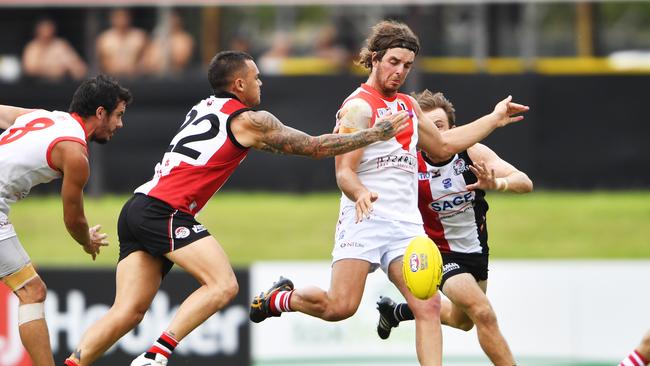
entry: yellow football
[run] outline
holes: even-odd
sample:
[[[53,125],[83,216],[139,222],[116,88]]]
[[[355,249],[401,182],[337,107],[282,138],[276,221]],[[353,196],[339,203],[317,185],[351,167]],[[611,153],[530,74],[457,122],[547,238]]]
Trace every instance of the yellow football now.
[[[417,298],[424,300],[430,298],[436,294],[440,285],[442,276],[442,257],[437,247],[431,239],[427,237],[415,237],[409,244],[404,254],[403,261],[403,276],[407,286],[411,293]]]

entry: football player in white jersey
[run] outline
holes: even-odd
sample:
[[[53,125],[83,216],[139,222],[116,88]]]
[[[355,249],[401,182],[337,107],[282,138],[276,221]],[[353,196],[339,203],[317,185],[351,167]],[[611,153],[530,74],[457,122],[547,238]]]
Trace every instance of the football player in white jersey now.
[[[251,110],[260,103],[261,83],[259,71],[252,57],[242,52],[222,51],[215,56],[209,66],[208,78],[214,93],[191,108],[160,162],[156,165],[152,179],[136,189],[135,194],[124,206],[118,222],[118,233],[120,241],[120,257],[116,274],[116,298],[109,312],[87,330],[73,354],[65,362],[65,366],[90,365],[116,341],[139,323],[154,298],[163,277],[173,264],[177,264],[193,276],[202,285],[184,300],[169,325],[149,349],[132,361],[131,366],[165,366],[178,343],[203,322],[230,302],[238,292],[238,284],[226,254],[216,239],[195,219],[195,215],[220,188],[242,161],[251,148],[274,153],[300,155],[316,158],[329,157],[392,138],[405,127],[407,112],[395,113],[379,122],[373,127],[349,135],[329,134],[311,136],[283,124],[269,112]]]
[[[444,261],[441,289],[448,299],[441,301],[441,324],[468,331],[475,325],[480,345],[493,364],[499,366],[513,366],[515,361],[508,345],[498,326],[496,315],[486,295],[488,271],[488,251],[486,218],[487,204],[484,199],[485,191],[494,190],[527,193],[533,191],[533,184],[528,176],[501,158],[487,146],[477,143],[459,154],[442,159],[432,159],[423,154],[420,183],[420,212],[424,219],[426,232],[439,247]],[[442,93],[434,94],[426,90],[415,96],[423,111],[441,132],[456,128],[454,106]],[[385,339],[390,335],[391,328],[397,326],[401,320],[413,320],[413,315],[407,303],[395,304],[389,297],[382,297],[378,303],[380,318],[377,328],[380,338]],[[459,197],[468,197],[467,193],[473,191],[468,202],[460,200],[463,207],[454,206],[454,200]],[[461,172],[454,164],[464,167]]]
[[[511,96],[497,104],[493,112],[465,126],[441,134],[423,113],[414,99],[398,92],[411,68],[419,49],[419,40],[405,24],[384,20],[375,26],[360,57],[360,64],[371,70],[367,82],[351,94],[337,114],[340,133],[349,133],[371,126],[374,120],[387,112],[408,110],[411,115],[408,127],[393,139],[345,154],[336,158],[336,178],[342,193],[340,214],[336,232],[330,289],[326,291],[316,287],[308,287],[294,290],[293,283],[283,277],[267,291],[254,298],[251,304],[250,317],[252,321],[259,322],[287,311],[297,311],[329,321],[340,321],[353,315],[359,306],[368,273],[380,267],[412,306],[416,320],[416,349],[420,365],[440,365],[442,361],[442,343],[439,317],[440,295],[425,301],[416,299],[408,290],[402,276],[401,258],[409,242],[415,237],[425,235],[421,218],[417,213],[417,176],[416,147],[436,157],[445,157],[464,150],[485,137],[495,129],[524,118],[515,114],[527,111],[528,107],[511,102]]]
[[[83,82],[74,93],[68,112],[49,111],[0,105],[0,127],[7,130],[0,135],[0,278],[19,298],[18,325],[22,342],[35,366],[54,365],[44,313],[46,286],[33,267],[30,259],[20,242],[8,217],[11,204],[27,196],[33,186],[63,177],[61,193],[65,226],[70,234],[94,260],[101,247],[107,245],[107,235],[99,232],[100,225],[89,228],[83,206],[83,189],[89,177],[87,141],[107,142],[122,125],[122,120],[126,107],[132,100],[130,92],[108,77],[101,75]]]
[[[650,330],[646,332],[637,348],[630,353],[624,360],[622,360],[619,366],[646,366],[650,364]]]

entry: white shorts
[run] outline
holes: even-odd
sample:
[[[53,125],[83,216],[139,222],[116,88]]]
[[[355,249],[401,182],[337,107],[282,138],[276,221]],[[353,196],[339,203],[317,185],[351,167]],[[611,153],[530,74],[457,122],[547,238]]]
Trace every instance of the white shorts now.
[[[19,271],[31,262],[29,257],[19,241],[17,236],[13,236],[5,239],[0,240],[0,279]]]
[[[371,263],[370,273],[380,267],[388,274],[388,267],[391,262],[402,257],[407,246],[414,237],[426,235],[422,224],[388,219],[373,215],[359,223],[355,223],[355,207],[347,207],[340,214],[335,235],[335,245],[332,252],[333,262],[343,259],[361,259]]]
[[[3,240],[12,237],[16,236],[16,233],[13,226],[4,212],[0,211],[0,240]]]

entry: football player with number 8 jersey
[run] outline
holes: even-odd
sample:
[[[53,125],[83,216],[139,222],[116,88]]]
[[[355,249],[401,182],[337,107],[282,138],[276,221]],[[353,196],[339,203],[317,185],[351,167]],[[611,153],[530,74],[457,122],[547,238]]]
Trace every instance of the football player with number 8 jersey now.
[[[28,109],[0,104],[0,128],[5,129],[0,138],[0,278],[19,298],[18,320],[20,337],[35,366],[54,365],[44,313],[45,285],[33,267],[29,257],[22,246],[8,217],[11,204],[27,196],[34,186],[63,178],[61,193],[65,226],[70,234],[94,260],[101,247],[107,245],[107,235],[99,232],[100,225],[89,228],[84,212],[83,190],[89,176],[87,141],[106,143],[121,126],[126,107],[132,100],[131,93],[109,77],[100,75],[82,83],[75,92],[68,112]]]
[[[275,153],[301,155],[316,158],[329,157],[392,138],[403,129],[408,116],[407,112],[395,113],[378,120],[375,126],[349,135],[327,134],[314,137],[284,125],[269,112],[252,110],[260,103],[261,80],[258,69],[252,57],[243,52],[226,51],[216,54],[209,67],[208,78],[215,94],[197,103],[188,113],[162,158],[156,165],[152,179],[136,189],[134,195],[124,206],[118,222],[120,256],[116,276],[117,287],[115,301],[109,312],[89,328],[74,353],[65,361],[66,365],[89,365],[122,336],[137,325],[150,305],[164,276],[175,263],[194,276],[201,286],[183,302],[169,325],[152,346],[133,361],[132,366],[165,365],[178,343],[194,329],[231,301],[238,291],[238,284],[226,254],[216,239],[194,217],[224,183],[252,148]]]

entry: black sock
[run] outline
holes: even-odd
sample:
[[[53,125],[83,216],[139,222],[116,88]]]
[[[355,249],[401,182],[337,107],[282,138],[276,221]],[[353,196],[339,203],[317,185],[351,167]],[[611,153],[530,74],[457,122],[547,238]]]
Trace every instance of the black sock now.
[[[395,306],[394,313],[395,319],[399,322],[406,320],[413,320],[414,316],[410,308],[409,308],[407,303],[401,303]]]

